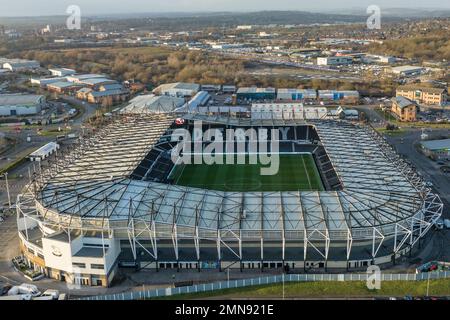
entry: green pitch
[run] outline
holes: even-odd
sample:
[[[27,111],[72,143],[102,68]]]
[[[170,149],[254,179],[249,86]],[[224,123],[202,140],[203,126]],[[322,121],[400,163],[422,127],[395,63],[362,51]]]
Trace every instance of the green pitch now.
[[[262,176],[260,173],[260,167],[267,167],[260,164],[248,164],[248,158],[245,164],[237,164],[229,165],[225,164],[217,165],[208,165],[204,164],[198,165],[193,164],[189,165],[177,165],[171,173],[170,178],[174,180],[176,185],[223,191],[234,191],[238,192],[253,191],[320,191],[324,190],[319,173],[312,155],[304,155],[293,154],[289,155],[280,155],[280,164],[278,174],[271,176]]]

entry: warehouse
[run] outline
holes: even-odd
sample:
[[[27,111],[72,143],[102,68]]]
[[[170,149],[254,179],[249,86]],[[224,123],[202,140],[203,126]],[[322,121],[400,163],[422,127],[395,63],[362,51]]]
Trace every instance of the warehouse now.
[[[199,91],[188,103],[188,111],[190,112],[194,112],[201,106],[205,106],[211,98],[211,96],[208,92],[204,91]]]
[[[6,69],[10,70],[12,72],[16,72],[31,71],[40,68],[40,65],[38,61],[31,60],[17,59],[6,59],[2,58],[4,59],[0,59],[0,64],[2,64],[3,68]]]
[[[77,83],[81,83],[81,82],[89,79],[104,78],[105,78],[105,76],[100,74],[81,74],[79,75],[74,75],[68,76],[66,77],[67,81]]]
[[[327,90],[319,90],[318,92],[318,96],[319,100],[324,101],[341,101],[351,103],[356,103],[360,100],[359,99],[360,96],[358,91],[347,91]]]
[[[418,75],[422,73],[425,69],[425,68],[417,66],[412,66],[407,65],[403,66],[395,67],[391,68],[392,73],[402,76],[407,76]]]
[[[40,112],[46,103],[45,96],[41,95],[11,94],[0,94],[0,116],[13,116],[34,115]]]
[[[167,96],[158,96],[151,94],[149,95],[144,95],[138,96],[131,100],[127,106],[123,109],[122,109],[121,113],[145,114],[148,113],[168,113],[184,109],[186,102],[184,98],[180,98]]]
[[[89,103],[100,104],[106,103],[110,105],[111,105],[117,102],[124,101],[125,101],[129,94],[130,93],[126,90],[122,89],[108,89],[110,90],[95,91],[91,91],[86,93],[86,99]],[[77,91],[77,96],[82,96],[78,94],[81,91]]]
[[[76,72],[75,70],[66,68],[52,68],[48,69],[53,76],[62,77],[74,75]]]
[[[48,84],[47,83],[47,88],[50,92],[63,93],[69,93],[78,91],[82,86],[81,84],[66,82],[60,81],[62,82],[56,82]]]
[[[251,111],[251,118],[255,120],[264,119],[302,120],[305,119],[311,120],[316,119],[323,119],[327,117],[328,112],[327,108],[323,107],[304,107],[302,103],[258,103],[252,104]]]
[[[251,100],[249,101],[257,100],[255,101],[262,100],[275,100],[276,98],[276,90],[273,88],[267,88],[247,87],[242,87],[244,88],[239,88],[237,91],[237,99],[244,100]]]
[[[224,93],[233,94],[235,93],[237,89],[236,86],[232,85],[223,85],[222,88],[222,92]]]
[[[161,95],[165,95],[175,97],[192,97],[200,91],[200,85],[192,83],[185,83],[179,82],[177,83],[173,83],[165,84],[161,85],[154,90],[153,91],[154,94]]]
[[[335,65],[345,65],[352,64],[353,60],[353,58],[352,57],[344,56],[333,56],[331,57],[318,57],[317,60],[317,65],[322,65],[326,66]]]
[[[202,91],[213,92],[219,92],[221,89],[221,85],[205,84],[200,86]]]
[[[46,88],[48,84],[50,84],[58,82],[63,82],[67,81],[66,78],[62,77],[53,77],[51,78],[32,78],[30,79],[30,83],[33,85],[37,85],[43,88]]]
[[[277,100],[290,101],[297,101],[316,100],[317,98],[317,94],[316,90],[312,89],[286,89],[282,88],[277,90]]]
[[[435,159],[437,159],[450,160],[450,139],[445,139],[441,140],[436,140],[426,141],[421,143],[422,150],[424,154]]]

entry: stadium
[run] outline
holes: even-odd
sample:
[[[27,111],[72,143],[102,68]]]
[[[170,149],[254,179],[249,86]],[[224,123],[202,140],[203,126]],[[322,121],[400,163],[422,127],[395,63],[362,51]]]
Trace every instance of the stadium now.
[[[381,265],[395,263],[396,259],[409,253],[413,247],[420,247],[422,239],[442,214],[443,205],[439,197],[426,187],[420,176],[369,126],[342,121],[322,119],[304,120],[257,120],[189,114],[184,115],[182,121],[171,114],[121,115],[113,115],[102,127],[72,146],[58,150],[58,154],[49,165],[35,168],[32,180],[17,202],[18,225],[22,251],[28,262],[50,277],[71,283],[109,286],[120,267],[162,269],[215,269],[222,272],[228,268],[249,269],[285,269],[302,271],[336,269],[357,270],[373,264]],[[174,131],[182,128],[191,133],[199,120],[203,129],[231,129],[280,130],[278,155],[280,160],[278,174],[271,176],[259,176],[260,164],[180,164],[171,158],[177,142],[172,140]],[[249,141],[245,144],[244,159],[251,157]],[[227,152],[227,156],[236,157],[238,153]]]

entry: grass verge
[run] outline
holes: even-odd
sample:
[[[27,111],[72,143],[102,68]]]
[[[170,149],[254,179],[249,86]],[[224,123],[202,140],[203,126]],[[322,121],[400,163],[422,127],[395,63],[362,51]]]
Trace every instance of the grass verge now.
[[[304,282],[286,283],[284,287],[284,297],[289,298],[317,298],[328,297],[332,298],[345,297],[353,298],[364,297],[383,297],[426,296],[427,292],[427,281],[386,281],[382,282],[380,290],[369,290],[364,281],[349,281],[347,282]],[[164,298],[172,300],[186,299],[225,298],[254,298],[258,299],[277,298],[283,297],[283,284],[276,284],[232,289],[221,290],[210,292],[176,295]],[[429,296],[446,296],[450,295],[450,279],[442,279],[438,280],[430,280],[429,287]]]

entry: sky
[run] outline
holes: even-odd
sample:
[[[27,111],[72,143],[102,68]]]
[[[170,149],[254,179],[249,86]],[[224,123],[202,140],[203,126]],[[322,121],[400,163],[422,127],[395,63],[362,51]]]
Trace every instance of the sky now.
[[[450,9],[450,1],[446,0],[313,0],[199,0],[0,0],[0,16],[32,16],[55,15],[65,15],[66,8],[71,5],[78,5],[83,15],[115,14],[119,13],[184,12],[227,11],[239,12],[246,11],[277,10],[322,11],[329,12],[336,8],[340,10],[344,9],[363,8],[373,4],[387,8],[427,8],[431,9],[440,8]]]

